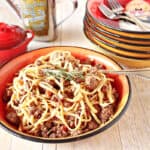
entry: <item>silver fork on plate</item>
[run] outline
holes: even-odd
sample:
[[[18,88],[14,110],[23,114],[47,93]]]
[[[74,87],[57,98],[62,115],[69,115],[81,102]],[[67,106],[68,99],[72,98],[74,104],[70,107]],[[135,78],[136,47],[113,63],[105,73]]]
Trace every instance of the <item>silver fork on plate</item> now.
[[[135,20],[134,22],[132,18],[121,14],[122,15],[118,15],[114,13],[111,9],[104,4],[102,4],[98,6],[99,10],[108,18],[113,20],[120,19],[124,19],[129,21],[135,23]],[[145,31],[149,31],[150,29],[148,30],[147,28],[143,27],[143,24],[142,26],[140,25],[136,22],[136,23],[141,29]]]
[[[125,9],[124,8],[119,2],[118,0],[108,0],[108,2],[113,12],[118,15],[124,15],[130,18],[131,20],[132,18],[132,21],[142,29],[145,31],[147,31],[149,29],[150,31],[150,26],[146,25],[136,17],[130,13],[128,12],[124,12]]]
[[[99,7],[99,9],[107,18],[115,20],[116,19],[124,19],[132,22],[132,19],[126,16],[122,15],[118,15],[114,13],[111,9],[104,4],[100,4],[102,5],[99,5],[98,9]]]

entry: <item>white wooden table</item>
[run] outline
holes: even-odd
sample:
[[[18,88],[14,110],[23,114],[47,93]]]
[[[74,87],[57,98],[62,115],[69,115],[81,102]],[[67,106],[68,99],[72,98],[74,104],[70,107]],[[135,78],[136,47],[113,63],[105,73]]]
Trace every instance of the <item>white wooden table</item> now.
[[[10,134],[6,131],[0,127],[0,150],[92,150],[90,149],[97,150],[150,150],[150,141],[149,143],[150,135],[150,81],[132,77],[131,79],[132,91],[132,95],[130,104],[126,112],[120,120],[114,125],[110,128],[103,132],[91,138],[72,143],[60,144],[49,144],[37,143],[30,141],[25,140],[14,136]],[[33,50],[42,47],[61,45],[68,45],[77,46],[95,49],[95,46],[86,39],[83,32],[83,19],[85,11],[85,6],[86,0],[79,0],[79,6],[75,14],[62,25],[58,29],[58,37],[56,41],[47,43],[33,41],[29,46],[29,50]],[[0,0],[0,21],[1,21],[13,24],[19,24],[17,19],[3,4],[4,0]],[[58,14],[59,17],[64,17],[66,8],[70,6],[66,6],[62,8],[61,13]]]

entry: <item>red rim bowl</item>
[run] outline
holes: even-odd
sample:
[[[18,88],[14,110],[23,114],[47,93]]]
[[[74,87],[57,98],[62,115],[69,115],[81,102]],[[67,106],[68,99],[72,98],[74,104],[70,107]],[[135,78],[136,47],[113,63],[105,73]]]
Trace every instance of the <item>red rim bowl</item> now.
[[[0,88],[1,86],[0,93],[0,122],[1,126],[8,131],[10,131],[10,133],[20,137],[26,139],[33,141],[45,143],[61,143],[75,141],[87,138],[95,135],[105,130],[110,127],[120,119],[120,118],[124,113],[128,105],[130,100],[131,90],[130,83],[128,79],[125,75],[112,75],[112,78],[114,78],[114,85],[119,93],[118,109],[112,118],[102,126],[96,129],[86,133],[72,137],[60,138],[54,138],[56,139],[49,138],[45,138],[32,136],[28,134],[21,132],[14,128],[6,121],[5,116],[5,104],[3,101],[3,96],[7,83],[11,82],[13,78],[15,73],[25,66],[34,62],[35,59],[43,55],[45,55],[53,51],[58,50],[66,50],[71,52],[72,54],[80,59],[93,59],[102,64],[108,69],[111,69],[120,70],[121,68],[115,61],[106,56],[102,54],[89,49],[82,48],[78,47],[62,46],[63,47],[57,46],[59,47],[53,47],[45,48],[29,52],[15,58],[3,66],[0,70],[0,78],[3,78],[3,80],[0,80]]]

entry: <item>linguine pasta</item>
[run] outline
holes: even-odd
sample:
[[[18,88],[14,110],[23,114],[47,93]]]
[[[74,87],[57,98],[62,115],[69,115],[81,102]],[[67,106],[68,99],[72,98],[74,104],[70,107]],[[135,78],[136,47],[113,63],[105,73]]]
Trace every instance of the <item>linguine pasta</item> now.
[[[108,77],[100,71],[100,65],[93,65],[89,62],[90,63],[85,63],[76,58],[68,51],[55,51],[48,54],[37,59],[34,63],[27,66],[20,70],[14,78],[13,83],[8,86],[6,94],[10,90],[9,100],[7,103],[7,113],[6,117],[8,121],[16,125],[19,130],[36,136],[40,136],[48,138],[53,138],[69,136],[74,136],[88,131],[97,128],[106,122],[111,118],[114,113],[115,109],[115,105],[117,98],[117,93],[115,89],[112,85],[113,79]],[[13,115],[14,120],[12,118]]]

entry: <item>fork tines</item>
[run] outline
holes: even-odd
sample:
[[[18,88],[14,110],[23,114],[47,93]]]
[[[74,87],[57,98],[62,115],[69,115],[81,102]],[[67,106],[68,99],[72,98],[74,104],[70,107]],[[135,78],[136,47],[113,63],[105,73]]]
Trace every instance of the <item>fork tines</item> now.
[[[112,9],[113,12],[117,14],[118,14],[122,13],[124,9],[118,1],[119,0],[108,0],[109,5]]]

